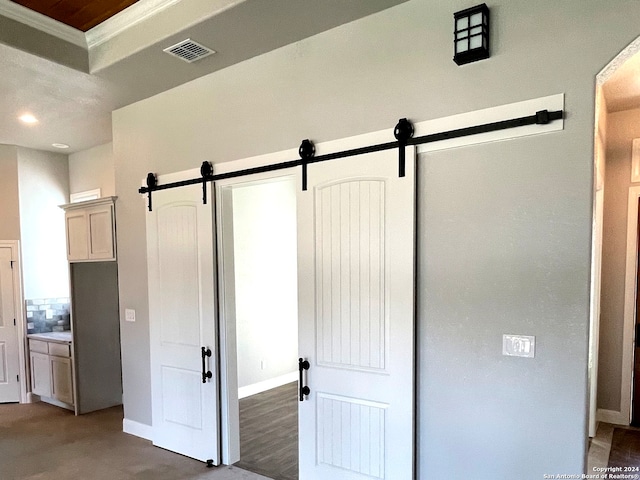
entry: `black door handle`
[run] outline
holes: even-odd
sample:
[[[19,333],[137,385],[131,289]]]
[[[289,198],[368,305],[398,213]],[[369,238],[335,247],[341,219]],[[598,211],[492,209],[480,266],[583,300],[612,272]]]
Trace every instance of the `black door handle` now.
[[[310,388],[304,385],[303,376],[303,370],[308,370],[310,367],[310,363],[306,360],[299,358],[299,401],[304,401],[304,396],[310,395]]]
[[[211,379],[212,377],[212,372],[208,370],[206,370],[206,362],[205,357],[211,357],[212,353],[210,349],[209,348],[201,347],[202,372],[202,383],[206,383],[207,379]]]

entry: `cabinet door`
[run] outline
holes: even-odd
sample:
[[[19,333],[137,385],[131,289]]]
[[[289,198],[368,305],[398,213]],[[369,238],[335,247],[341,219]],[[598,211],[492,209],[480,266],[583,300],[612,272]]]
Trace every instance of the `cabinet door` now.
[[[69,358],[50,356],[52,384],[52,397],[64,403],[73,404],[73,388],[71,359]]]
[[[115,258],[114,251],[112,205],[100,206],[87,209],[87,213],[89,232],[89,246],[88,259],[111,259]]]
[[[70,211],[65,214],[66,223],[67,245],[67,256],[69,261],[86,260],[89,254],[88,249],[88,235],[87,216],[85,211],[80,210]]]
[[[34,394],[47,397],[51,397],[51,371],[50,367],[49,356],[46,354],[34,352],[30,352],[31,368],[31,389]]]

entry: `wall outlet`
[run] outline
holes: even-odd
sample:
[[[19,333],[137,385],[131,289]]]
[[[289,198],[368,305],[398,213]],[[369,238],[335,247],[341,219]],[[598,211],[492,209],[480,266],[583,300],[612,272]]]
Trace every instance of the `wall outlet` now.
[[[503,337],[503,343],[502,354],[506,356],[515,356],[531,358],[535,357],[535,336],[512,335],[504,334]]]
[[[135,322],[135,310],[133,309],[125,309],[125,321],[130,322]]]

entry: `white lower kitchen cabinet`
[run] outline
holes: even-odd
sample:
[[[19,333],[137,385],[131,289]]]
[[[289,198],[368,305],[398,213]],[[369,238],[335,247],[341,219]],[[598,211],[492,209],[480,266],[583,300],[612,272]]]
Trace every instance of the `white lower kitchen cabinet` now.
[[[59,401],[73,405],[73,381],[71,359],[52,356],[50,356],[51,378],[51,389],[52,397]]]
[[[73,363],[71,355],[71,343],[59,340],[65,337],[71,338],[71,332],[57,332],[46,334],[32,334],[28,335],[29,341],[30,371],[31,377],[31,389],[32,393],[39,396],[42,401],[73,410],[75,405],[73,367]]]
[[[50,362],[48,354],[40,353],[30,351],[31,369],[31,389],[34,394],[46,397],[51,397],[51,371]]]

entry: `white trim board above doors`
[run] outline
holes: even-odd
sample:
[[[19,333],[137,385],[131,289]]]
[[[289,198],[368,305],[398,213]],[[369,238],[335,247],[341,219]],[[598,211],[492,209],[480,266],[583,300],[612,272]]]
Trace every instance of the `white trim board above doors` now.
[[[564,93],[542,97],[439,118],[413,123],[416,137],[510,119],[534,114],[541,110],[564,110]],[[528,125],[417,145],[417,155],[427,152],[485,143],[560,131],[564,129],[564,118],[549,123]],[[386,129],[336,140],[332,140],[316,144],[315,156],[318,156],[380,143],[395,141],[392,127]],[[215,164],[214,174],[221,174],[288,161],[299,158],[298,148],[293,148],[276,152]],[[270,175],[271,177],[291,174],[284,170]],[[255,177],[249,175],[248,179]],[[250,181],[246,179],[238,181]]]
[[[421,136],[448,130],[470,127],[474,125],[496,122],[506,119],[529,115],[541,110],[564,110],[564,94],[556,94],[548,96],[474,111],[417,123],[415,127],[415,136]],[[418,154],[428,152],[497,141],[564,130],[564,118],[545,124],[537,124],[496,131],[424,144],[417,146]]]
[[[215,172],[210,161],[202,162],[201,176],[176,182],[159,184],[153,172],[148,174],[146,183],[138,191],[149,198],[148,210],[152,210],[152,192],[202,183],[205,192],[207,183],[250,176],[298,167],[302,169],[302,189],[306,190],[307,178],[306,174],[308,165],[411,145],[419,146],[418,153],[496,141],[562,130],[564,126],[564,109],[550,111],[546,108],[512,118],[500,118],[494,121],[488,120],[512,112],[523,112],[529,108],[551,104],[564,105],[564,95],[560,94],[552,96],[485,109],[414,124],[405,118],[401,118],[393,130],[394,140],[383,142],[371,141],[379,136],[387,140],[390,134],[385,130],[324,143],[328,151],[324,151],[309,140],[303,140],[297,152],[289,150],[218,164]],[[399,177],[404,176],[404,161],[401,153],[399,160]],[[330,147],[343,144],[342,150]],[[295,153],[299,153],[300,158],[292,160]]]

